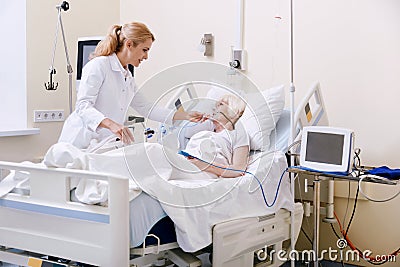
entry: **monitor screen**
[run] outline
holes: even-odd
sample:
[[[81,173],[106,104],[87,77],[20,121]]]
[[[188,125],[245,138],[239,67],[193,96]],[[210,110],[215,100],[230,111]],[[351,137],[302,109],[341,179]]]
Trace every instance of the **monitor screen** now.
[[[305,157],[306,161],[325,163],[337,165],[341,165],[342,163],[343,148],[344,140],[344,135],[342,134],[323,133],[315,132],[308,132],[307,142],[306,153]]]
[[[78,40],[78,46],[77,67],[77,80],[81,80],[82,70],[83,68],[86,64],[91,58],[91,54],[94,52],[97,45],[101,38],[93,38],[95,39],[90,39]]]
[[[82,71],[83,67],[89,62],[92,57],[92,52],[93,54],[97,45],[103,38],[104,37],[82,37],[78,39],[78,43],[77,68],[77,81],[81,81]],[[134,68],[132,65],[128,65],[128,68],[132,74],[133,76],[134,72]]]
[[[303,167],[312,169],[317,171],[330,172],[347,172],[350,168],[351,154],[353,143],[353,133],[351,130],[347,129],[331,127],[317,126],[309,126],[303,128],[300,153],[300,165]]]

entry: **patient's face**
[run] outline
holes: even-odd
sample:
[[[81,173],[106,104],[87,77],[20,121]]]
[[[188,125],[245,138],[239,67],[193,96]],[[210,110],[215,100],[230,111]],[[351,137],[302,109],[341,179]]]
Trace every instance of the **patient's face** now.
[[[217,104],[218,105],[217,108],[218,108],[220,112],[222,112],[226,115],[231,119],[232,119],[232,114],[234,114],[233,110],[232,109],[229,105],[229,103],[224,100],[220,100]]]
[[[232,112],[227,102],[222,99],[217,102],[213,111],[213,116],[212,114],[213,119],[214,119],[221,122],[226,122],[227,119],[224,117],[227,116],[230,120],[231,118],[231,116],[230,116]],[[225,116],[221,114],[221,113],[225,114]]]

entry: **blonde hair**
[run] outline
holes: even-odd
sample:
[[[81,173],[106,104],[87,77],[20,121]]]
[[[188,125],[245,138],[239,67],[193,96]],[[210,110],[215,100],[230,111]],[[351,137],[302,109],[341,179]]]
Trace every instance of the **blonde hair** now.
[[[132,41],[135,47],[140,43],[144,42],[150,38],[154,41],[155,40],[154,36],[144,23],[137,22],[132,22],[121,25],[113,25],[110,29],[107,35],[104,40],[100,41],[96,47],[93,57],[102,56],[107,56],[117,52],[121,51],[124,43],[128,39]]]
[[[238,97],[231,94],[226,94],[221,97],[220,101],[224,102],[229,106],[229,110],[227,116],[231,119],[233,124],[235,124],[243,114],[245,110],[246,106],[246,104],[243,100]]]

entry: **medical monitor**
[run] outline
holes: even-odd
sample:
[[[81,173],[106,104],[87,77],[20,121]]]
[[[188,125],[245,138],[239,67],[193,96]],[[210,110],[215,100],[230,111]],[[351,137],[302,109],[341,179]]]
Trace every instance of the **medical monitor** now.
[[[82,71],[83,67],[89,62],[92,57],[92,52],[93,54],[97,45],[104,37],[81,37],[79,38],[78,39],[77,68],[77,78],[78,84],[81,79],[82,73]],[[132,65],[128,65],[128,67],[132,74],[134,73]]]
[[[323,172],[337,172],[348,173],[351,165],[351,158],[353,146],[353,131],[348,129],[320,126],[309,126],[303,128],[300,153],[300,163],[301,167],[309,168],[315,170]]]

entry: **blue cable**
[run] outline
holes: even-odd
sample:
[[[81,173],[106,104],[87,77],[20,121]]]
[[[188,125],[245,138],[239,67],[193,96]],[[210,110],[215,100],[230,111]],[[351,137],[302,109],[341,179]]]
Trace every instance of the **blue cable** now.
[[[280,178],[279,181],[275,194],[274,200],[273,200],[272,204],[269,204],[266,198],[264,190],[262,185],[259,179],[252,173],[244,170],[240,170],[229,168],[218,166],[201,159],[197,157],[193,156],[186,152],[182,150],[177,153],[187,157],[191,157],[196,159],[200,161],[210,165],[221,169],[239,172],[249,174],[253,176],[255,178],[259,185],[263,196],[264,201],[267,207],[271,207],[275,205],[279,192],[280,186],[284,175],[288,170],[288,168],[285,169]]]

